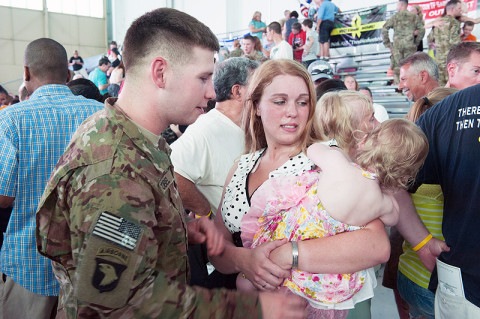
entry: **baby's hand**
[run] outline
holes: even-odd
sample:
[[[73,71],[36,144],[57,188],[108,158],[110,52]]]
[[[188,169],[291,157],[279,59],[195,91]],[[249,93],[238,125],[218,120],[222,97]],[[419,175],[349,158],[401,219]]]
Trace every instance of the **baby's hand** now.
[[[292,246],[290,242],[286,242],[285,244],[275,249],[271,252],[269,257],[271,261],[283,269],[288,270],[290,270],[292,265]]]
[[[436,258],[444,251],[449,251],[450,249],[445,242],[441,240],[433,237],[430,241],[417,251],[418,256],[425,267],[431,272],[432,272],[436,264]]]

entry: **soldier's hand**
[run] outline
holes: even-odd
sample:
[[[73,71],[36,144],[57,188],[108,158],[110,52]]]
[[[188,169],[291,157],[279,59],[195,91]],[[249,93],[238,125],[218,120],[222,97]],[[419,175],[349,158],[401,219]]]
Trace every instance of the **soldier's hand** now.
[[[260,292],[259,297],[262,309],[263,318],[268,319],[272,318],[273,319],[283,318],[287,319],[295,319],[306,318],[306,300],[299,296],[292,294],[287,294],[283,292],[274,293],[266,292]]]
[[[206,242],[206,244],[208,255],[214,256],[219,255],[223,252],[225,246],[224,239],[223,235],[219,232],[212,221],[206,217],[202,216],[204,217],[194,219],[187,224],[188,238],[189,244],[198,244]]]

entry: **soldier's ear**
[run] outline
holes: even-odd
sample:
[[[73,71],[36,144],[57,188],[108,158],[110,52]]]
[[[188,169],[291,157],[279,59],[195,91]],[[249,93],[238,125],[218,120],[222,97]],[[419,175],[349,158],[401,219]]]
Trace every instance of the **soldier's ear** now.
[[[166,73],[168,68],[166,60],[160,57],[157,57],[152,61],[151,66],[151,76],[152,80],[158,88],[163,88],[165,87],[166,77]]]

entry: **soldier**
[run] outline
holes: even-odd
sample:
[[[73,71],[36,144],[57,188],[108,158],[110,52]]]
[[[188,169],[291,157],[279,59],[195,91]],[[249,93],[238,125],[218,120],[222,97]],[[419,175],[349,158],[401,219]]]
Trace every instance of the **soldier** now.
[[[447,82],[448,78],[447,63],[447,56],[451,46],[461,42],[460,23],[457,19],[461,17],[462,13],[462,9],[461,2],[457,0],[450,0],[445,6],[445,14],[441,19],[444,23],[438,26],[433,29],[433,39],[435,43],[436,50],[436,54],[435,56],[437,64],[439,68],[439,76],[440,74],[439,82],[440,86],[444,86]]]
[[[256,61],[260,61],[265,60],[265,56],[260,52],[256,50],[255,49],[255,37],[248,34],[244,36],[243,41],[243,46],[244,56]]]
[[[212,221],[204,217],[187,223],[179,195],[172,165],[169,157],[170,149],[160,134],[170,123],[191,124],[203,112],[208,100],[215,97],[212,82],[214,63],[214,52],[219,49],[218,40],[210,30],[195,18],[174,9],[162,8],[145,14],[132,23],[124,39],[124,60],[126,77],[121,97],[108,99],[103,110],[86,120],[77,131],[66,151],[59,161],[44,192],[36,217],[36,235],[38,252],[53,260],[55,274],[60,284],[59,316],[63,318],[240,318],[277,317],[298,318],[303,316],[301,299],[269,293],[244,293],[222,289],[212,290],[187,286],[189,267],[186,251],[188,243],[206,243],[209,254],[216,255],[222,252],[224,244]]]
[[[382,30],[383,43],[385,47],[389,48],[392,54],[391,59],[391,68],[394,73],[395,83],[399,83],[399,75],[400,71],[399,62],[403,59],[415,52],[418,45],[423,39],[425,31],[422,21],[417,15],[407,10],[408,4],[408,0],[400,0],[397,4],[397,13],[387,20]],[[393,43],[391,43],[389,36],[389,29],[393,28],[394,30]],[[415,40],[414,41],[415,31],[419,31]]]

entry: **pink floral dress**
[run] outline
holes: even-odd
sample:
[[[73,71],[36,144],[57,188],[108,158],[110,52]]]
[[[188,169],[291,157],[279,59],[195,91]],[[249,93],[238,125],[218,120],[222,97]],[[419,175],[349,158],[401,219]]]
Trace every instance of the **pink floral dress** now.
[[[253,194],[251,201],[251,209],[243,218],[241,224],[243,246],[253,248],[265,242],[286,238],[290,241],[298,241],[331,236],[344,232],[357,230],[363,227],[345,224],[332,218],[324,208],[317,195],[317,183],[320,172],[312,169],[298,176],[281,176],[269,179]],[[366,270],[350,274],[317,274],[305,272],[301,270],[291,270],[291,277],[285,280],[283,284],[293,292],[315,303],[329,304],[340,303],[353,297],[364,285],[366,278]],[[364,177],[373,178],[368,172],[364,172]]]

